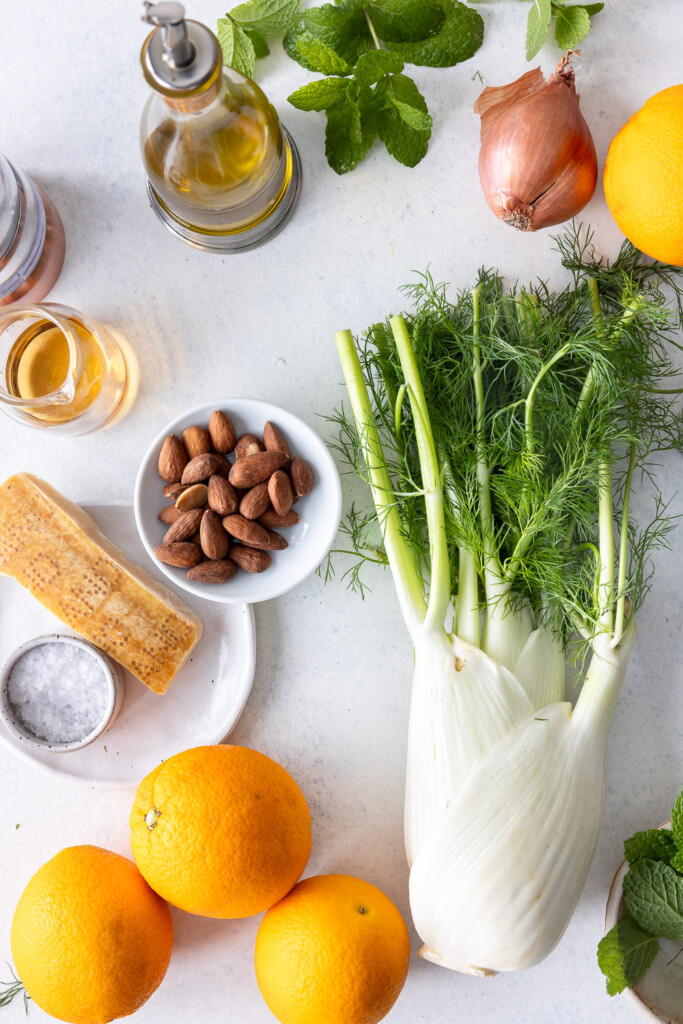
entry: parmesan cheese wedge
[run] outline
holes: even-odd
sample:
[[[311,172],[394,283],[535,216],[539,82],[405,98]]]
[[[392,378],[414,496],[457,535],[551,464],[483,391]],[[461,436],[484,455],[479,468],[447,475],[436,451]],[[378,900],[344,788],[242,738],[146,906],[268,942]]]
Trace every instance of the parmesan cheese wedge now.
[[[14,578],[63,623],[113,657],[155,693],[164,693],[202,635],[202,622],[186,604],[129,559],[102,534],[90,516],[43,481],[25,472],[8,478],[0,488],[0,573]]]

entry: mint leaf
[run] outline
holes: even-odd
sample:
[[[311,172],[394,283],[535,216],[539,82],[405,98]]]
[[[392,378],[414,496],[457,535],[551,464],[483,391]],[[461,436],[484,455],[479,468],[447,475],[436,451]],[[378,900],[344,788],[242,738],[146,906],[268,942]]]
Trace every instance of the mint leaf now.
[[[256,30],[266,37],[276,37],[282,35],[295,23],[301,12],[301,0],[249,0],[232,9],[230,16],[240,24],[242,28]]]
[[[366,5],[370,17],[379,37],[386,42],[411,42],[421,40],[437,31],[445,20],[445,12],[439,0],[372,0]]]
[[[526,43],[526,60],[531,60],[536,55],[543,45],[547,37],[552,15],[551,0],[533,0],[533,4],[528,17]]]
[[[374,140],[374,135],[363,128],[360,109],[357,104],[347,97],[346,101],[340,106],[328,110],[325,147],[327,159],[333,170],[340,175],[354,169],[365,156]]]
[[[402,121],[414,130],[423,132],[432,130],[432,119],[430,115],[407,104],[399,100],[391,94],[388,99],[397,111]]]
[[[672,832],[675,843],[679,850],[683,850],[683,790],[676,799],[672,812]]]
[[[597,953],[598,965],[607,979],[606,987],[608,995],[613,996],[622,992],[624,988],[631,986],[642,978],[654,960],[659,948],[659,941],[643,930],[630,918],[625,918],[614,926],[599,942]]]
[[[477,12],[456,0],[444,0],[445,21],[437,32],[423,41],[403,44],[387,43],[387,49],[401,56],[406,63],[435,67],[448,67],[469,59],[482,44],[484,33],[484,21]]]
[[[624,855],[627,861],[632,864],[636,861],[647,858],[653,860],[669,862],[676,851],[676,847],[672,833],[666,830],[650,829],[651,830],[637,832],[624,843]]]
[[[591,17],[604,9],[604,3],[600,3],[586,4],[582,5],[587,14]]]
[[[403,70],[404,64],[403,60],[397,55],[384,50],[370,50],[358,58],[355,71],[355,78],[360,86],[369,86],[379,81],[388,73],[399,73]]]
[[[406,123],[399,113],[396,102],[427,114],[427,106],[416,85],[411,79],[403,75],[395,75],[388,79],[388,94],[390,106],[383,110],[379,119],[378,134],[390,154],[398,161],[406,166],[414,166],[422,160],[427,151],[431,130],[417,130]]]
[[[304,27],[349,63],[354,65],[360,54],[372,48],[372,42],[362,10],[338,8],[328,3],[305,11],[303,17]]]
[[[252,42],[241,27],[228,16],[218,20],[217,27],[217,37],[222,50],[224,63],[251,78],[254,73],[256,57],[254,46]]]
[[[681,874],[683,874],[683,851],[680,850],[671,858],[670,863],[671,867],[676,871]]]
[[[624,879],[623,887],[626,904],[631,915],[642,928],[654,935],[683,942],[683,878],[670,866],[660,861],[645,859],[632,865]]]
[[[285,35],[282,41],[283,47],[290,58],[296,61],[304,68],[309,71],[316,72],[318,68],[313,67],[302,55],[297,48],[297,42],[303,36],[309,34],[302,25],[297,25],[290,29]]]
[[[289,102],[298,109],[309,111],[314,110],[318,111],[331,108],[342,102],[347,96],[350,83],[349,79],[331,77],[310,83],[298,89],[288,97]]]
[[[353,67],[348,63],[333,49],[320,39],[305,30],[296,40],[296,49],[305,62],[305,66],[315,71],[328,75],[344,75],[352,73]]]
[[[269,55],[270,49],[265,37],[256,29],[245,28],[245,32],[251,41],[254,47],[256,59],[265,57]]]
[[[590,18],[585,8],[578,5],[570,6],[553,6],[553,13],[556,17],[555,28],[555,36],[558,46],[565,50],[576,48],[587,35],[590,29]]]

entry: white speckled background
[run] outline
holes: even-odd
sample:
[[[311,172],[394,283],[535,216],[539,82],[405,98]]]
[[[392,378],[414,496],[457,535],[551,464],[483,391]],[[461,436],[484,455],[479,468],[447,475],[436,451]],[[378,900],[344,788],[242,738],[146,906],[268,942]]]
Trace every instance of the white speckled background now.
[[[327,167],[323,152],[324,117],[289,108],[285,97],[307,78],[278,48],[259,68],[259,79],[298,142],[304,166],[304,187],[297,215],[281,236],[251,254],[222,258],[189,250],[163,229],[147,206],[136,132],[147,91],[137,61],[144,34],[138,2],[3,0],[0,21],[2,49],[0,149],[44,185],[61,211],[67,235],[66,267],[51,297],[119,327],[135,348],[141,367],[140,397],[128,418],[109,432],[64,441],[0,419],[0,477],[25,469],[44,476],[76,502],[130,501],[139,460],[150,440],[177,411],[219,395],[251,395],[282,403],[325,433],[319,418],[343,397],[332,333],[346,325],[358,331],[401,304],[396,288],[429,264],[435,278],[467,286],[480,264],[497,265],[512,279],[541,274],[555,284],[564,281],[548,233],[521,237],[492,218],[480,194],[476,168],[479,124],[470,111],[481,82],[503,84],[526,70],[523,36],[527,7],[514,0],[491,0],[478,6],[486,22],[486,43],[470,62],[454,70],[414,70],[436,124],[428,156],[415,170],[404,169],[378,147],[355,172],[340,178]],[[251,697],[231,740],[259,748],[283,763],[301,784],[313,812],[314,842],[308,873],[339,871],[356,874],[384,888],[409,920],[406,867],[402,849],[402,796],[412,654],[388,576],[377,576],[365,605],[336,582],[325,587],[315,576],[282,599],[257,607],[257,674]],[[561,945],[544,964],[523,976],[478,980],[449,973],[414,957],[405,990],[387,1019],[394,1024],[613,1024],[636,1019],[625,1002],[607,998],[595,958],[607,893],[626,835],[665,818],[683,782],[681,577],[683,531],[678,531],[672,553],[661,556],[652,595],[639,617],[639,636],[612,731],[607,760],[605,825],[582,901]],[[63,846],[92,842],[128,855],[129,791],[101,791],[45,777],[0,749],[0,962],[10,957],[9,926],[16,900],[33,871]],[[578,77],[583,109],[594,134],[601,165],[613,134],[650,94],[679,81],[683,10],[678,0],[613,0],[596,20]],[[257,989],[251,959],[258,920],[214,922],[177,912],[175,953],[165,982],[136,1018],[149,1024],[227,1021],[267,1024],[273,1020]],[[614,256],[622,239],[598,190],[583,217],[594,226],[598,248]],[[193,0],[187,15],[212,25],[224,8],[211,0]],[[662,484],[668,494],[680,487],[681,459],[663,459]],[[25,1020],[21,1002],[0,1011],[7,1024]],[[544,71],[551,72],[559,54],[549,46],[541,54]],[[48,1019],[31,1005],[30,1021]],[[671,511],[683,513],[681,497]]]

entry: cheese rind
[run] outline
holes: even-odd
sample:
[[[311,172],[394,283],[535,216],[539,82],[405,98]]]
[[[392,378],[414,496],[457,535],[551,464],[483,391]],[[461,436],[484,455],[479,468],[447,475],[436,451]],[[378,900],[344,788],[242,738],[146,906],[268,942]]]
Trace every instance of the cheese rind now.
[[[24,472],[9,478],[0,488],[0,573],[13,577],[63,623],[105,651],[156,693],[164,693],[203,633],[201,621],[183,601],[130,560],[103,535],[91,517],[45,482]]]

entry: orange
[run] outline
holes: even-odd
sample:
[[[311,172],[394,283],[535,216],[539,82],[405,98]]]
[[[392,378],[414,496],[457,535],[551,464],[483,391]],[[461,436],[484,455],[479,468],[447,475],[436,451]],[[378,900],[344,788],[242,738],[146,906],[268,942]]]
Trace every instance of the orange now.
[[[218,918],[242,918],[265,910],[287,894],[306,867],[311,848],[311,824],[307,804],[298,786],[285,769],[262,753],[240,746],[218,745],[193,748],[168,759],[141,781],[130,816],[132,852],[139,869],[152,888],[172,904],[191,913]]]
[[[173,944],[173,926],[169,906],[150,889],[132,862],[122,856],[94,846],[77,846],[64,849],[40,868],[30,880],[19,901],[12,921],[11,948],[16,971],[30,996],[49,1015],[74,1024],[102,1024],[133,1013],[154,993],[166,974]]]
[[[375,1024],[388,1013],[401,991],[407,975],[410,951],[407,928],[398,910],[388,897],[371,884],[348,875],[322,875],[308,878],[298,884],[287,897],[267,912],[259,928],[255,950],[255,962],[258,984],[267,1005],[281,1024]]]
[[[653,95],[644,105],[621,129],[610,145],[604,171],[604,187],[607,204],[619,228],[634,245],[653,258],[683,267],[683,175],[680,168],[683,155],[683,85],[676,85]]]

